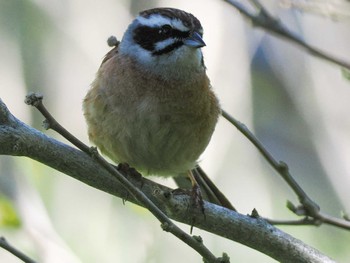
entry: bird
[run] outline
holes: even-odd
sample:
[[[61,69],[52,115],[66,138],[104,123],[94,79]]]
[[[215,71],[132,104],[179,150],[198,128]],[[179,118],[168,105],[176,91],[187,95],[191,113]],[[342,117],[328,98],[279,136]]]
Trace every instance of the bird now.
[[[218,99],[213,90],[207,75],[201,48],[205,46],[203,38],[203,29],[200,22],[194,15],[179,9],[163,7],[145,10],[140,12],[128,27],[120,42],[116,43],[114,48],[106,54],[86,96],[83,101],[83,110],[87,125],[89,140],[98,147],[100,151],[114,162],[121,164],[125,163],[134,168],[145,176],[152,175],[164,177],[177,177],[188,174],[194,192],[201,198],[200,188],[194,174],[197,168],[199,158],[208,145],[217,123],[221,110]]]

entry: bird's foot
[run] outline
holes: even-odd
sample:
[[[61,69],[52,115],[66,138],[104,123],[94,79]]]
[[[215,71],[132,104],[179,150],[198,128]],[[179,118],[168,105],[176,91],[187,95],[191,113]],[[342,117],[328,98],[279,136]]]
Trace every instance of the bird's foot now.
[[[130,179],[139,183],[139,188],[142,189],[144,183],[142,179],[143,178],[141,174],[134,168],[130,167],[127,163],[119,163],[116,169],[121,172],[124,176],[126,178],[130,181]],[[128,191],[123,199],[122,197],[123,205],[128,200],[129,196],[129,192]]]

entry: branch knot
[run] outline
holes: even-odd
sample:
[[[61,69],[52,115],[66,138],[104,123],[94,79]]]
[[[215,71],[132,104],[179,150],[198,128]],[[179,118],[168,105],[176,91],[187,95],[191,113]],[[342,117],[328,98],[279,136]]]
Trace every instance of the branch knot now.
[[[32,92],[31,92],[27,95],[26,96],[24,102],[28,105],[35,106],[33,107],[38,107],[38,105],[42,103],[43,97],[43,95],[38,93]]]

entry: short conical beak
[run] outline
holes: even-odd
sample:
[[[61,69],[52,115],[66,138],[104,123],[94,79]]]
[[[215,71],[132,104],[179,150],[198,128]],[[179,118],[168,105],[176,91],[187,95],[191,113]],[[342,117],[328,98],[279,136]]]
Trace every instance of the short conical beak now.
[[[196,32],[193,32],[190,36],[184,39],[183,42],[184,44],[190,47],[199,48],[206,46],[206,45],[202,38],[200,34]]]

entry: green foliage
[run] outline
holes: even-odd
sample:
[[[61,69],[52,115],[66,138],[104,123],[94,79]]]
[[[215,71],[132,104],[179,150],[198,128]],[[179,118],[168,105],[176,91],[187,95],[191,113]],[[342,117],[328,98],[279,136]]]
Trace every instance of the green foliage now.
[[[342,75],[345,79],[350,80],[350,70],[346,69],[347,68],[342,68],[341,72],[342,70]]]
[[[16,228],[20,227],[21,223],[19,216],[11,200],[2,195],[0,195],[0,227],[5,227]]]

